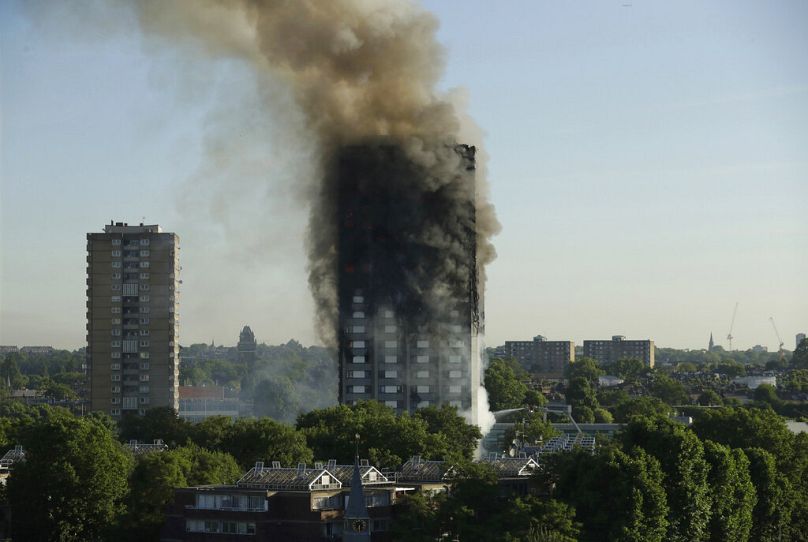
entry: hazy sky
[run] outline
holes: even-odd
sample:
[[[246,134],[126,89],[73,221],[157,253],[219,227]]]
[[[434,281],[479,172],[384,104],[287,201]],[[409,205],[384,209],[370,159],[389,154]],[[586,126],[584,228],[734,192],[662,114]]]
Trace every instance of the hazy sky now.
[[[773,315],[789,350],[798,331],[808,331],[808,17],[805,1],[533,1],[426,1],[441,23],[439,39],[447,48],[444,88],[464,87],[472,115],[484,130],[492,198],[503,226],[486,293],[487,342],[491,345],[541,334],[553,339],[607,338],[614,334],[653,339],[661,346],[704,348],[711,330],[723,344],[735,301],[740,303],[734,334],[737,347],[778,346],[768,318]],[[32,14],[24,1],[0,0],[0,344],[83,346],[85,331],[86,232],[100,231],[109,220],[156,223],[182,237],[181,341],[235,344],[240,326],[249,323],[260,341],[276,343],[295,338],[306,344],[316,342],[302,243],[307,212],[295,188],[295,156],[282,151],[285,134],[273,117],[256,114],[260,92],[251,73],[235,60],[207,60],[143,41],[133,19],[121,18],[114,25],[76,7],[104,3],[58,2]],[[211,125],[232,135],[225,141],[211,135]]]

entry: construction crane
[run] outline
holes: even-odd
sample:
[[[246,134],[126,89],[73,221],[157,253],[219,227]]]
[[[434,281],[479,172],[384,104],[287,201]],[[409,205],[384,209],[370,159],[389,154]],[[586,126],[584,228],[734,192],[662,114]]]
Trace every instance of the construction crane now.
[[[774,318],[770,316],[769,319],[774,330],[779,343],[778,349],[779,357],[781,361],[784,359],[784,348],[783,350],[784,343],[782,339],[776,326]]]
[[[736,318],[739,302],[736,302],[733,313],[730,328],[727,337],[729,345],[729,351],[733,350],[732,346],[732,342],[733,338],[732,332],[734,328],[734,323]]]

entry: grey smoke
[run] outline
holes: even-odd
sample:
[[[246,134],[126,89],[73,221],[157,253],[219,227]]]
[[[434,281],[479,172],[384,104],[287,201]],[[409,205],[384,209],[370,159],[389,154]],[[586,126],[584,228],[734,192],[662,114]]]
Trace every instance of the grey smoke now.
[[[171,2],[152,0],[135,4],[141,27],[147,35],[182,43],[205,54],[243,59],[256,71],[259,80],[269,77],[287,84],[301,113],[302,126],[288,127],[296,133],[302,128],[310,137],[316,150],[314,179],[301,178],[310,207],[307,241],[310,287],[315,300],[320,333],[327,344],[333,345],[337,308],[336,285],[336,225],[333,220],[335,204],[327,170],[339,148],[382,140],[396,143],[426,174],[413,177],[413,190],[427,193],[440,190],[458,199],[448,218],[418,231],[418,242],[447,254],[437,269],[427,270],[436,277],[425,296],[440,298],[443,289],[450,290],[458,277],[469,276],[464,266],[476,264],[480,280],[479,289],[484,287],[484,267],[496,256],[490,238],[499,228],[492,206],[486,198],[484,154],[478,154],[474,190],[455,180],[460,157],[452,150],[457,143],[480,143],[469,139],[470,120],[456,107],[454,98],[437,92],[436,86],[443,70],[444,53],[435,36],[438,23],[432,15],[413,3],[395,0],[264,1],[254,0],[175,0]],[[463,258],[459,234],[472,221],[477,240],[476,263]],[[273,110],[272,94],[267,95],[266,111]],[[462,212],[471,203],[474,213]]]

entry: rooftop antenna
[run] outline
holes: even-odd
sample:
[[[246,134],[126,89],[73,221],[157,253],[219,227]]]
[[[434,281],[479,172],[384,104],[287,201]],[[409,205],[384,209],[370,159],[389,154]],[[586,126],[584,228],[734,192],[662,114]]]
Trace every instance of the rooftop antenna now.
[[[727,336],[729,347],[729,351],[733,351],[732,342],[733,338],[732,332],[734,328],[734,324],[736,316],[739,303],[737,300],[734,308],[730,327],[729,332]]]

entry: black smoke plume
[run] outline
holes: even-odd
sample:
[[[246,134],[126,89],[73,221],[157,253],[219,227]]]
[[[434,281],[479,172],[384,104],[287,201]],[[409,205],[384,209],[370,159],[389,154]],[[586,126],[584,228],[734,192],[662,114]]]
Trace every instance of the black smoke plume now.
[[[373,173],[356,180],[367,194],[385,194],[386,201],[397,201],[402,205],[368,212],[385,212],[390,236],[383,244],[401,266],[389,272],[399,273],[405,291],[400,303],[416,303],[420,314],[441,310],[461,293],[471,291],[475,297],[484,284],[484,268],[495,256],[490,240],[499,227],[487,197],[481,153],[477,153],[477,174],[470,173],[469,148],[457,146],[468,142],[464,127],[470,122],[436,86],[443,69],[443,51],[434,36],[438,25],[434,17],[413,3],[399,0],[175,0],[168,2],[154,0],[137,3],[139,21],[146,32],[174,40],[190,40],[208,54],[234,56],[248,61],[257,72],[287,83],[318,151],[318,174],[306,191],[310,199],[310,218],[308,230],[309,283],[316,303],[320,334],[333,346],[338,312],[337,278],[340,262],[338,172],[359,148]],[[469,239],[473,239],[477,250],[469,250]]]

